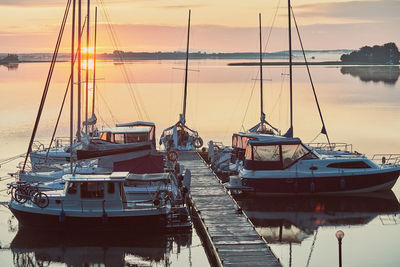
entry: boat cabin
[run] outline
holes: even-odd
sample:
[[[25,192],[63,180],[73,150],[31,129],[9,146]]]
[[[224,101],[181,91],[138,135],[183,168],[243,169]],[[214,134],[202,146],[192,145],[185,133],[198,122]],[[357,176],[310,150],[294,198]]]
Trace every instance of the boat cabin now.
[[[300,139],[296,138],[289,138],[278,136],[270,136],[269,138],[265,138],[261,140],[248,140],[245,155],[244,168],[248,170],[282,170],[291,166],[300,160],[305,159],[314,159],[318,157],[302,143]]]
[[[133,123],[118,124],[114,127],[110,128],[106,128],[100,131],[100,140],[112,143],[120,144],[124,144],[144,142],[151,142],[155,146],[155,124],[148,122],[131,122]]]
[[[90,202],[95,205],[91,208],[101,209],[102,205],[94,204],[102,201],[108,207],[121,208],[126,201],[125,191],[123,185],[129,173],[127,172],[113,172],[112,174],[104,175],[91,175],[83,174],[85,175],[76,174],[74,175],[68,174],[63,177],[65,181],[64,192],[67,199],[72,200],[87,201],[85,208]],[[68,205],[68,203],[75,205],[77,204],[74,202],[64,202],[64,205]]]

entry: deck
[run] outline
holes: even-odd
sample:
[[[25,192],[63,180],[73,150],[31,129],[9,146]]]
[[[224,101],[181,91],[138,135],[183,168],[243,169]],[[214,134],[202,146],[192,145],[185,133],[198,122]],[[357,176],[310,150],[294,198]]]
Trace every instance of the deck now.
[[[202,239],[211,255],[213,263],[219,266],[281,266],[280,262],[270,249],[266,242],[256,231],[253,225],[248,218],[244,215],[234,199],[228,193],[224,187],[198,154],[195,152],[179,152],[178,160],[180,164],[184,165],[185,169],[190,169],[191,173],[191,187],[190,200],[194,211],[199,219],[195,221],[196,228],[201,234]]]

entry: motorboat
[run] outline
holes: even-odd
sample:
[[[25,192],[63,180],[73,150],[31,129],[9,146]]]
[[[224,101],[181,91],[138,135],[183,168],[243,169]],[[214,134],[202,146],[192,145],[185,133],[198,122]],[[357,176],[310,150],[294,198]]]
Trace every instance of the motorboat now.
[[[135,122],[118,124],[115,127],[99,130],[95,136],[84,136],[80,142],[75,142],[72,149],[75,160],[79,161],[96,158],[99,158],[99,167],[108,168],[112,167],[113,162],[117,161],[122,158],[133,158],[142,156],[148,154],[154,154],[156,150],[155,139],[155,124],[151,122],[146,122],[139,121]],[[56,140],[50,149],[46,148],[41,144],[38,148],[30,153],[31,164],[34,171],[45,171],[49,169],[49,166],[60,165],[69,163],[71,156],[70,152],[71,150],[69,145],[63,145],[61,141]]]
[[[109,229],[109,230],[135,227],[144,228],[149,227],[156,230],[165,227],[167,223],[167,216],[171,210],[171,203],[167,195],[159,194],[157,199],[141,200],[129,200],[124,186],[129,172],[114,172],[109,175],[97,174],[93,175],[69,174],[62,177],[65,182],[63,189],[43,192],[39,191],[34,195],[27,193],[25,185],[21,184],[16,186],[9,205],[10,209],[17,219],[22,227],[43,227],[68,229],[71,228]]]
[[[400,173],[400,165],[387,163],[377,164],[361,154],[348,156],[344,155],[321,155],[304,145],[299,138],[292,138],[277,136],[271,136],[260,140],[248,140],[246,150],[244,164],[238,176],[232,176],[228,188],[246,190],[263,193],[272,194],[346,194],[390,190],[396,182]]]

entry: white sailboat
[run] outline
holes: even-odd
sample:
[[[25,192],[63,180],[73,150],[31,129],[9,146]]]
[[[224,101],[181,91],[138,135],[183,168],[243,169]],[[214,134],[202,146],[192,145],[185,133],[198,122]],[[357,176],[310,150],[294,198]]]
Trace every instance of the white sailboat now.
[[[179,121],[175,124],[168,128],[164,130],[160,138],[160,145],[162,144],[167,151],[172,150],[194,150],[202,147],[203,141],[199,135],[197,131],[190,129],[186,124],[186,114],[187,92],[188,73],[189,51],[190,23],[191,11],[189,10],[188,28],[187,37],[187,44],[186,57],[185,72],[184,93],[183,106],[183,110],[179,117]]]

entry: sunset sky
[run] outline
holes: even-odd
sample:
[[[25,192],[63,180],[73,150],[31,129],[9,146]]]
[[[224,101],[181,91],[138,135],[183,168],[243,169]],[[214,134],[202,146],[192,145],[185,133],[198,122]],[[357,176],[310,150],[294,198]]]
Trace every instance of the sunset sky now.
[[[281,0],[146,0],[92,0],[92,7],[99,5],[99,17],[98,48],[100,52],[112,52],[116,47],[112,45],[107,29],[103,6],[105,6],[118,39],[118,48],[127,51],[175,51],[184,49],[185,44],[188,9],[192,10],[191,48],[195,51],[218,52],[230,52],[257,51],[257,42],[258,12],[263,14],[263,32],[266,41],[278,5],[277,17],[265,52],[287,50],[287,0]],[[400,0],[349,1],[345,0],[291,0],[304,44],[306,49],[356,49],[362,46],[394,42],[400,45],[399,29],[400,25]],[[0,0],[0,52],[5,53],[49,52],[53,51],[67,0]],[[62,52],[68,51],[70,34],[69,26],[62,45]],[[294,49],[300,49],[295,38]],[[82,0],[84,7],[87,1]],[[91,26],[94,17],[92,12]]]

